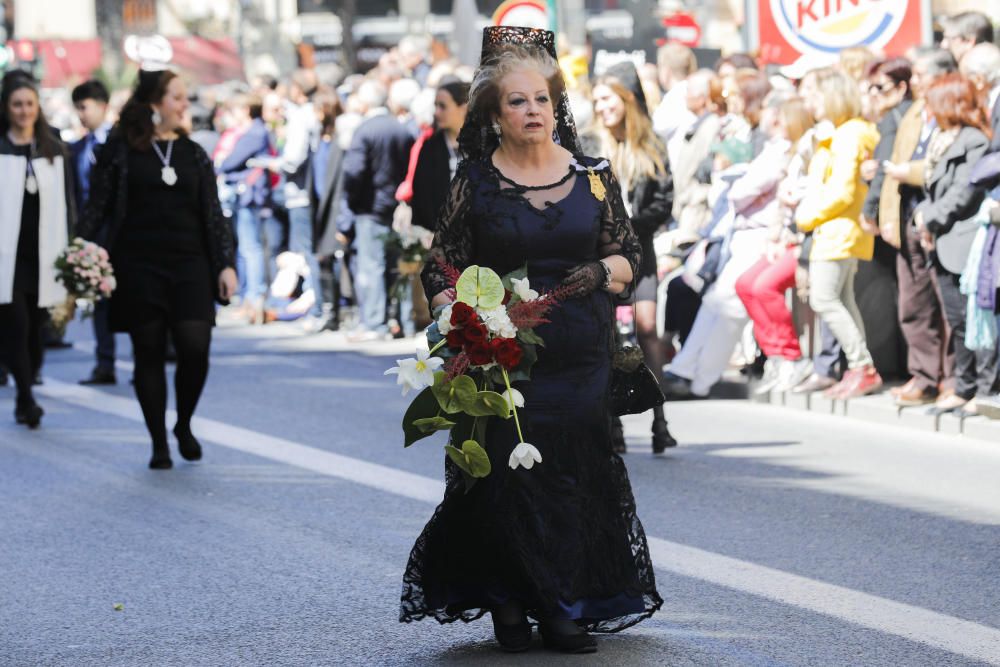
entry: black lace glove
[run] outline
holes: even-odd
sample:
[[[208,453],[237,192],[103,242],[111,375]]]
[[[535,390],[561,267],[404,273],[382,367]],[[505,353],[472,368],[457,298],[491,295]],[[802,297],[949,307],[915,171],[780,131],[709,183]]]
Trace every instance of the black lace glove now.
[[[568,270],[567,275],[562,282],[562,286],[568,288],[570,298],[586,296],[598,289],[606,286],[607,271],[601,261],[592,261],[575,266]]]

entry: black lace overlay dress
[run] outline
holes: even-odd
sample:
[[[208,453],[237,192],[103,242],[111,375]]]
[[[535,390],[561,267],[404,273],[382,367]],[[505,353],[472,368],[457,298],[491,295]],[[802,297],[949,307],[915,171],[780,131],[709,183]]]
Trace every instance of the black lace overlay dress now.
[[[404,577],[400,621],[409,622],[432,616],[440,622],[471,621],[512,597],[523,602],[531,618],[558,617],[574,619],[590,631],[615,632],[647,618],[660,607],[651,561],[624,464],[612,450],[607,397],[610,379],[614,321],[611,295],[600,290],[584,297],[564,301],[547,315],[551,322],[535,328],[545,342],[529,382],[514,383],[526,399],[519,413],[525,440],[538,448],[544,460],[530,469],[511,470],[507,461],[518,440],[513,420],[491,419],[485,445],[493,471],[467,492],[460,472],[446,460],[446,494],[414,546]],[[526,188],[506,179],[489,161],[462,164],[458,171],[438,227],[434,248],[459,270],[473,264],[490,267],[502,275],[527,263],[531,287],[540,291],[556,287],[572,265],[612,255],[624,255],[635,269],[642,253],[622,204],[619,187],[605,161],[577,155],[561,181],[543,188]],[[433,261],[424,271],[423,279],[429,299],[449,286]],[[604,202],[593,195],[586,167],[592,167],[607,191]]]

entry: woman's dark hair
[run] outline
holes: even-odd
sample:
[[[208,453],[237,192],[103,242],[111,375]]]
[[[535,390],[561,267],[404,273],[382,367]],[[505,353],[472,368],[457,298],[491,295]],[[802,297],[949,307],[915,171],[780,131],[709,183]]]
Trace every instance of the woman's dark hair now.
[[[464,82],[456,78],[455,79],[443,81],[436,90],[447,92],[457,106],[461,106],[468,103],[470,84]]]
[[[912,65],[910,61],[903,57],[896,57],[887,59],[878,59],[869,64],[865,73],[865,78],[870,79],[878,74],[882,74],[891,80],[894,86],[904,83],[906,87],[905,99],[912,99],[912,92],[910,86],[910,80],[912,77]]]
[[[757,70],[744,69],[737,72],[736,79],[739,94],[743,102],[743,115],[752,127],[756,128],[759,124],[764,100],[770,92],[772,87],[766,74]]]
[[[321,122],[323,134],[333,134],[335,130],[336,119],[342,112],[342,106],[340,100],[335,91],[328,88],[321,87],[314,97],[313,102],[314,108],[319,109],[322,113],[323,118]]]
[[[121,134],[132,149],[140,151],[150,150],[154,133],[154,125],[152,119],[152,104],[162,101],[169,85],[178,75],[170,70],[156,71],[140,70],[137,83],[131,96],[121,110],[116,132]],[[183,129],[177,128],[178,133],[183,133]]]
[[[717,73],[723,65],[731,65],[735,70],[744,69],[759,69],[758,65],[755,59],[749,53],[734,53],[719,59],[716,63],[714,68]]]
[[[38,115],[34,127],[34,137],[37,154],[52,162],[56,156],[66,155],[55,131],[48,123],[44,115],[36,82],[30,75],[22,71],[14,70],[4,75],[0,89],[0,135],[5,136],[10,129],[9,108],[13,94],[17,91],[27,89],[33,92],[39,107]]]

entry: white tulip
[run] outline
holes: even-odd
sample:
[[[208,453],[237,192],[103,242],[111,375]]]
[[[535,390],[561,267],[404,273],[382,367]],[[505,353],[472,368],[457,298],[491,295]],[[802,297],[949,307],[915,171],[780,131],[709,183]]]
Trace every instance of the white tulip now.
[[[539,297],[539,293],[535,290],[531,289],[528,278],[520,279],[514,278],[511,280],[513,291],[521,300],[526,302],[535,300]]]
[[[445,362],[441,358],[429,356],[429,351],[417,350],[417,359],[409,359],[397,360],[398,366],[386,370],[384,375],[397,374],[397,384],[403,386],[402,395],[406,396],[411,389],[422,389],[433,385],[435,371]]]
[[[529,470],[535,465],[533,464],[542,462],[542,457],[539,451],[532,445],[526,442],[522,442],[514,448],[509,459],[509,467],[516,470],[520,465]]]
[[[523,408],[525,404],[523,395],[517,389],[511,388],[503,393],[502,395],[509,408],[509,413],[512,412],[514,407]]]

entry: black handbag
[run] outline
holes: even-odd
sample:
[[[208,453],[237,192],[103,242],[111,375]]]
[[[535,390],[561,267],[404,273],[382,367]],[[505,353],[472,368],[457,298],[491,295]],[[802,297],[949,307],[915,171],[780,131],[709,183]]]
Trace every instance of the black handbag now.
[[[617,416],[642,413],[663,404],[666,400],[656,376],[644,363],[642,353],[639,347],[621,343],[616,350],[612,362],[612,375],[610,393],[610,411]]]
[[[616,330],[616,347],[612,361],[612,375],[609,396],[611,414],[619,416],[642,413],[663,404],[666,400],[656,375],[645,365],[641,348],[626,342]],[[634,314],[636,285],[633,281],[631,303]]]

